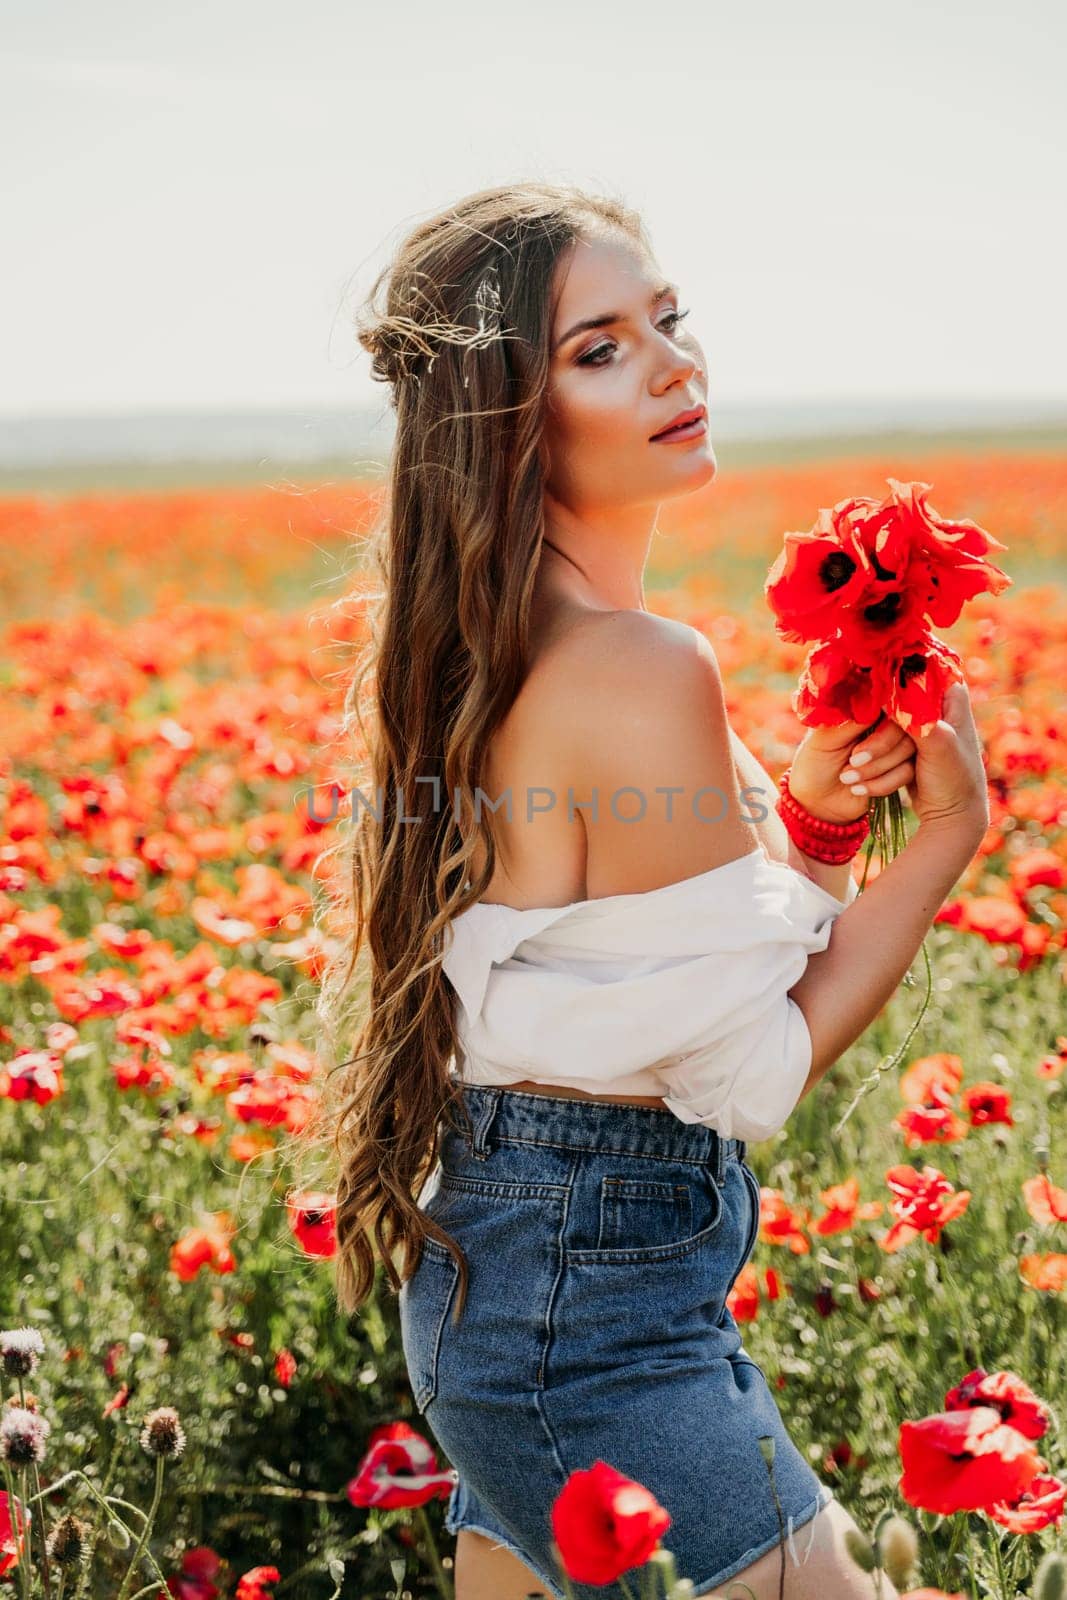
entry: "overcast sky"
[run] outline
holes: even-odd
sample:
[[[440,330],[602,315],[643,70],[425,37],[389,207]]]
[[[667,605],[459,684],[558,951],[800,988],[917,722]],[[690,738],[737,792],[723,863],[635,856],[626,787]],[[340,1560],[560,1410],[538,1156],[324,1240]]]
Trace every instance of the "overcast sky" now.
[[[532,176],[608,189],[639,209],[709,358],[711,397],[729,401],[917,396],[1067,400],[1067,320],[1064,315],[1067,10],[1059,0],[937,0],[677,0],[672,4],[412,0],[373,8],[350,1],[186,0],[176,7],[147,0],[0,0],[0,148],[3,152],[4,290],[0,300],[0,410],[7,415],[163,407],[385,403],[351,331],[352,312],[405,228],[475,188]]]

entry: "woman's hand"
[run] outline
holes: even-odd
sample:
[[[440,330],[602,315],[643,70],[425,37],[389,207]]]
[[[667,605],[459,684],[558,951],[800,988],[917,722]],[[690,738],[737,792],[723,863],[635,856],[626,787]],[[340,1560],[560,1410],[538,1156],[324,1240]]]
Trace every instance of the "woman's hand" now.
[[[951,684],[943,697],[941,718],[920,742],[913,781],[909,782],[909,798],[921,825],[946,825],[951,828],[970,827],[983,835],[990,822],[988,787],[980,743],[967,684],[957,681]]]
[[[835,822],[850,822],[866,814],[869,798],[887,795],[914,781],[916,744],[898,723],[883,716],[875,726],[849,721],[838,726],[808,729],[791,764],[789,787],[798,802],[818,818]]]

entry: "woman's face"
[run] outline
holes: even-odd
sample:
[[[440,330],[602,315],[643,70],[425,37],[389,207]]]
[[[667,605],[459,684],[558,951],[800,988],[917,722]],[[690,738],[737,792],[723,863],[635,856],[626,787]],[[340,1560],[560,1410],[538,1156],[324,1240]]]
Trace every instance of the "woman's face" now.
[[[707,403],[706,361],[698,341],[678,318],[685,310],[673,288],[660,295],[666,281],[654,260],[623,234],[613,233],[577,241],[557,264],[545,430],[548,492],[577,513],[617,505],[653,504],[694,490],[713,479],[717,466],[708,431],[680,441],[653,441],[652,436],[671,422],[678,413]],[[611,315],[610,324],[573,331],[576,324]]]

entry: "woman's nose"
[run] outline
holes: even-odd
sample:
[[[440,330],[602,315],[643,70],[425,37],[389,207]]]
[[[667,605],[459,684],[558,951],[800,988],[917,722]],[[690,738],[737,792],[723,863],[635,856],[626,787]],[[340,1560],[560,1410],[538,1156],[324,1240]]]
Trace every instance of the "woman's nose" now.
[[[665,384],[678,380],[687,381],[700,370],[698,358],[681,351],[672,351],[670,360],[666,364],[661,375]]]

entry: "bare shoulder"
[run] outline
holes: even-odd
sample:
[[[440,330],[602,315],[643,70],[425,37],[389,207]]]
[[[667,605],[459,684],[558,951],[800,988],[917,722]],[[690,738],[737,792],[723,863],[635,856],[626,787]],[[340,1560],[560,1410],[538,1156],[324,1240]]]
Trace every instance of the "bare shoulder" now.
[[[587,896],[640,892],[712,869],[752,850],[759,842],[739,795],[731,735],[718,663],[709,641],[695,628],[649,612],[596,612],[556,643],[543,659],[536,694],[541,717],[574,790],[587,833]]]
[[[516,721],[544,752],[547,744],[565,766],[601,747],[602,740],[643,738],[647,720],[663,730],[665,711],[681,724],[698,715],[698,705],[708,696],[723,703],[718,664],[710,644],[697,628],[647,611],[590,611],[572,618],[540,654],[516,703]]]
[[[532,678],[537,693],[549,698],[563,694],[571,700],[580,686],[587,698],[598,693],[616,694],[630,683],[641,684],[649,671],[666,676],[684,673],[719,672],[711,643],[696,628],[670,618],[635,610],[591,611],[574,621],[543,655]]]

